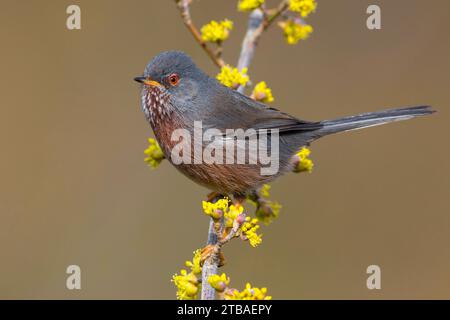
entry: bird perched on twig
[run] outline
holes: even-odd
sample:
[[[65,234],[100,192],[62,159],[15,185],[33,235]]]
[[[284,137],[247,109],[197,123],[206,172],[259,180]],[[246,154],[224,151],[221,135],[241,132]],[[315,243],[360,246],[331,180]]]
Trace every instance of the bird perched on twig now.
[[[173,163],[177,169],[194,181],[216,192],[238,196],[244,196],[257,190],[261,185],[271,181],[283,174],[292,170],[295,164],[294,156],[302,147],[321,137],[335,133],[369,127],[430,114],[434,112],[429,106],[421,106],[401,108],[368,113],[331,120],[317,121],[305,121],[258,102],[223,85],[200,70],[186,54],[174,50],[160,54],[150,61],[142,75],[134,79],[142,84],[141,94],[142,108],[167,159]],[[265,130],[276,130],[278,134],[278,156],[279,170],[275,173],[267,176],[261,173],[261,163],[207,163],[195,158],[194,154],[188,155],[192,161],[188,163],[174,163],[171,153],[178,141],[171,136],[176,129],[185,129],[194,136],[194,121],[201,121],[204,129],[216,129],[224,134],[221,139],[228,141],[225,133],[227,129],[252,129],[259,133]],[[192,148],[199,147],[204,150],[207,144],[202,141],[192,143]]]

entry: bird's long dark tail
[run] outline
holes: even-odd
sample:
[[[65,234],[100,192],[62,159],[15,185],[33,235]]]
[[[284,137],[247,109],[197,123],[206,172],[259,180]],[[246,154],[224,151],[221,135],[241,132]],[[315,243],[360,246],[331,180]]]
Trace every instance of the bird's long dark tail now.
[[[312,132],[313,138],[312,140],[331,134],[340,132],[360,129],[396,121],[407,120],[419,116],[427,115],[436,112],[429,106],[416,106],[414,107],[410,107],[394,109],[390,109],[377,112],[366,113],[358,115],[340,118],[340,119],[320,121],[323,127]]]

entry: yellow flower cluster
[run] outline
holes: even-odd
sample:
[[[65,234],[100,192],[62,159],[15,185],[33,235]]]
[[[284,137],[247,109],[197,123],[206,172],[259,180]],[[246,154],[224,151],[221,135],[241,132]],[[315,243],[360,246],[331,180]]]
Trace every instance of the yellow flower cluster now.
[[[192,261],[186,261],[185,265],[191,269],[189,273],[184,269],[180,270],[180,275],[176,274],[173,276],[172,280],[177,288],[177,299],[182,300],[188,300],[197,299],[198,292],[200,291],[200,282],[198,276],[202,270],[200,263],[201,259],[201,250],[196,250]]]
[[[228,209],[228,205],[229,201],[228,198],[223,198],[225,199],[220,199],[214,203],[205,201],[202,202],[204,213],[208,215],[215,220],[217,220],[221,218],[226,210]]]
[[[244,208],[241,204],[233,205],[229,205],[229,199],[221,199],[214,203],[203,201],[203,209],[205,213],[210,216],[216,221],[223,217],[224,219],[224,234],[227,234],[231,228],[235,228],[236,236],[240,236],[244,240],[248,240],[251,246],[255,247],[262,242],[261,235],[257,235],[257,231],[260,227],[256,218],[252,219],[249,217],[245,217],[244,212],[243,214]]]
[[[226,86],[235,89],[237,89],[240,85],[245,86],[249,80],[249,76],[247,74],[248,69],[244,68],[240,71],[236,68],[232,68],[232,67],[228,65],[221,67],[221,72],[216,76],[217,80]]]
[[[261,289],[254,287],[252,287],[250,283],[247,283],[245,289],[240,292],[238,290],[234,289],[228,289],[224,294],[224,299],[227,300],[271,300],[272,298],[273,297],[267,295],[267,288],[261,288]]]
[[[208,282],[216,291],[220,292],[222,292],[226,289],[230,282],[230,281],[229,277],[228,279],[225,273],[221,273],[223,274],[219,276],[218,274],[212,275],[208,278]]]
[[[261,6],[265,1],[266,0],[240,0],[238,4],[238,10],[241,11],[249,11],[257,8]]]
[[[221,42],[227,39],[229,35],[229,33],[233,28],[233,22],[227,19],[219,22],[213,20],[209,23],[205,25],[201,28],[201,36],[204,41],[215,42]]]
[[[178,289],[176,294],[178,300],[190,300],[197,299],[197,295],[199,291],[199,282],[197,277],[192,273],[187,273],[187,270],[182,269],[179,275],[175,274],[172,280]]]
[[[236,289],[232,288],[227,288],[230,282],[230,278],[228,278],[224,272],[220,275],[211,275],[208,279],[209,284],[218,292],[223,299],[228,300],[270,300],[273,298],[267,295],[267,288],[262,288],[252,287],[250,283],[247,283],[244,290],[240,291]]]
[[[274,97],[273,97],[271,89],[267,87],[267,85],[265,81],[260,81],[254,88],[253,92],[251,96],[254,99],[265,103],[269,103],[274,101]]]
[[[228,210],[224,212],[224,219],[225,217],[224,223],[225,227],[230,228],[232,228],[235,220],[237,219],[239,215],[243,213],[244,207],[241,205],[231,205]]]
[[[219,200],[214,203],[209,202],[205,201],[202,202],[204,213],[216,220],[221,219],[219,218],[224,217],[224,226],[227,228],[232,228],[235,220],[237,219],[239,215],[243,213],[244,208],[240,205],[229,205],[229,201],[227,197]]]
[[[245,239],[249,240],[250,246],[254,247],[258,246],[262,241],[262,235],[257,235],[257,231],[260,227],[258,224],[258,219],[255,218],[251,219],[250,217],[246,217],[245,221],[243,224],[241,229]]]
[[[294,172],[312,172],[313,167],[314,165],[311,159],[309,159],[309,158],[311,151],[309,148],[303,147],[302,148],[296,155],[298,158],[298,162],[295,168],[294,167]]]
[[[280,24],[283,29],[284,35],[288,44],[296,44],[298,41],[307,39],[309,36],[313,31],[313,27],[309,25],[305,25],[298,22],[291,20],[286,21],[288,22],[282,22],[284,23]]]
[[[149,146],[144,152],[147,156],[144,160],[151,168],[155,168],[158,167],[161,162],[165,157],[160,147],[155,139],[151,138],[148,139],[149,145]]]
[[[300,13],[301,17],[305,18],[309,16],[308,15],[316,10],[317,4],[315,0],[290,0],[289,6],[289,10]]]
[[[185,263],[186,267],[189,267],[194,274],[199,274],[202,272],[201,261],[201,251],[202,250],[198,249],[194,251],[194,256],[192,260],[193,261],[186,261]]]

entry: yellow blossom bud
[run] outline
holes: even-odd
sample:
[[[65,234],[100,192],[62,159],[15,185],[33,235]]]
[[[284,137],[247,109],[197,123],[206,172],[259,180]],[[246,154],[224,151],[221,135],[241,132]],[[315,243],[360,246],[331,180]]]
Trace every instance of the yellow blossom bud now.
[[[180,271],[180,275],[175,274],[172,279],[176,287],[178,288],[177,293],[177,299],[182,300],[187,300],[196,299],[197,297],[199,282],[196,276],[192,272],[188,274],[186,270],[183,269]]]
[[[235,221],[240,225],[245,221],[245,215],[243,214],[239,214],[236,219]]]
[[[227,39],[229,35],[229,33],[233,28],[233,22],[227,19],[219,22],[213,20],[209,23],[205,25],[201,28],[201,36],[204,41],[215,42],[221,42]]]
[[[228,65],[221,67],[221,72],[216,76],[217,80],[223,84],[224,85],[231,88],[236,89],[240,86],[245,86],[249,80],[249,76],[247,74],[248,69],[244,68],[240,71],[236,68],[232,68],[232,67]]]
[[[267,288],[262,288],[260,289],[256,287],[252,287],[250,283],[247,283],[244,290],[241,291],[241,292],[236,289],[227,289],[224,293],[224,299],[227,300],[271,300],[272,298],[273,297],[267,295]]]
[[[186,286],[185,291],[186,295],[191,296],[192,296],[196,295],[198,290],[197,286],[195,286],[195,285],[191,283],[187,283]]]
[[[269,103],[274,101],[274,100],[271,89],[267,87],[266,82],[264,81],[260,81],[255,87],[251,96],[254,99],[265,103]]]
[[[218,274],[212,275],[208,278],[208,283],[217,291],[222,292],[226,289],[230,281],[229,277],[228,279],[225,273],[221,273],[223,274],[219,276]]]
[[[271,186],[268,184],[264,184],[261,188],[259,192],[260,196],[264,197],[265,198],[269,198],[270,196],[270,190]]]
[[[190,268],[191,268],[192,273],[196,274],[200,274],[202,272],[201,261],[201,250],[199,249],[194,251],[194,256],[192,261],[186,261],[185,265]]]
[[[279,25],[283,28],[283,32],[285,37],[288,44],[295,44],[299,41],[302,40],[306,40],[313,31],[313,27],[309,25],[305,25],[294,21],[293,20],[289,20],[286,22],[281,22]]]
[[[228,208],[230,209],[224,213],[225,222],[225,226],[230,228],[234,226],[233,225],[234,220],[238,218],[242,213],[244,209],[243,206],[238,206],[232,205]]]
[[[313,166],[314,166],[313,162],[309,158],[311,152],[309,148],[303,147],[302,148],[297,154],[296,153],[297,161],[296,165],[293,171],[297,173],[302,172],[312,172]]]
[[[172,281],[177,288],[177,299],[182,300],[186,300],[197,299],[197,295],[199,291],[200,282],[196,275],[200,275],[202,271],[201,262],[201,250],[199,249],[194,252],[194,256],[192,261],[186,261],[185,265],[191,269],[191,272],[188,273],[185,269],[180,270],[180,275],[176,274],[172,277]]]
[[[254,247],[258,246],[262,241],[262,235],[257,235],[257,231],[260,227],[258,224],[258,219],[255,218],[251,219],[250,217],[246,217],[245,221],[242,226],[241,230],[243,234],[240,236],[242,236],[244,240],[248,240],[251,246]]]
[[[150,167],[154,169],[154,168],[158,167],[161,162],[165,157],[160,147],[155,139],[149,137],[148,142],[149,142],[149,146],[144,152],[147,156],[144,160]]]
[[[261,6],[265,1],[266,0],[240,0],[238,4],[238,10],[241,11],[248,11],[253,10]]]
[[[316,10],[317,4],[315,0],[290,0],[289,6],[289,10],[300,13],[301,17],[306,18],[308,15]]]
[[[202,202],[203,209],[205,213],[206,214],[210,216],[214,219],[217,220],[221,218],[223,214],[228,208],[228,204],[229,200],[226,198],[224,199],[220,199],[214,203],[205,201]]]

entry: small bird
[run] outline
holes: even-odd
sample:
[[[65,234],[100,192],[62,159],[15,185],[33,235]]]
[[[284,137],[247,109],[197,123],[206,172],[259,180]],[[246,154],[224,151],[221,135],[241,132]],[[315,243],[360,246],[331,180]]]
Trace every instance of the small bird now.
[[[166,157],[182,173],[197,183],[219,194],[241,197],[252,194],[264,184],[272,181],[284,173],[292,171],[295,165],[295,154],[304,146],[309,145],[312,141],[330,134],[369,127],[430,114],[434,112],[429,106],[419,106],[385,110],[345,117],[333,120],[313,121],[302,120],[252,99],[223,85],[200,70],[185,53],[177,51],[168,51],[160,54],[151,60],[146,67],[143,75],[133,79],[142,84],[141,93],[142,108]],[[279,135],[279,171],[272,175],[261,175],[261,164],[237,164],[197,163],[193,161],[189,163],[174,164],[169,155],[177,142],[170,139],[175,129],[184,129],[194,135],[194,121],[201,121],[204,129],[214,128],[224,132],[228,129],[253,129],[257,131],[278,129]],[[201,141],[201,148],[205,149],[206,143]]]

